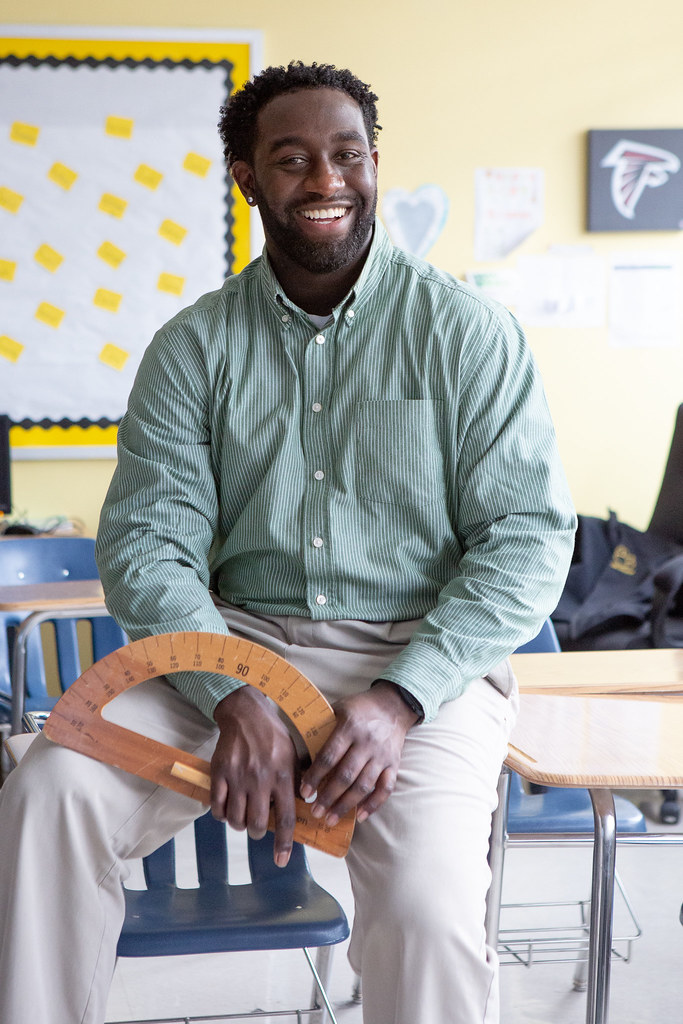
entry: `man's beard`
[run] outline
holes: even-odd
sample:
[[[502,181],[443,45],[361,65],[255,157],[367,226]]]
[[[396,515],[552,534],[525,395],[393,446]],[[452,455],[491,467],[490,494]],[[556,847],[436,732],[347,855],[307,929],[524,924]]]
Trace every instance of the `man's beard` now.
[[[295,226],[295,213],[288,214],[286,223],[276,216],[259,190],[253,189],[264,228],[281,251],[304,270],[315,273],[331,273],[350,265],[360,256],[366,246],[374,225],[377,196],[376,191],[370,204],[361,202],[354,208],[357,214],[350,232],[343,239],[313,241],[301,235]],[[334,202],[330,201],[328,205],[333,208]]]

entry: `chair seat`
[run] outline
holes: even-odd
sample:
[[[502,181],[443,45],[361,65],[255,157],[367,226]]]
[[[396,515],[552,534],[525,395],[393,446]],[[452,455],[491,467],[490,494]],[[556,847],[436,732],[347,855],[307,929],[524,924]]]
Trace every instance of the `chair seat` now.
[[[507,827],[508,833],[592,833],[594,829],[594,820],[590,795],[586,789],[576,788],[548,788],[545,793],[525,793],[520,785],[511,785]],[[618,832],[629,832],[646,833],[646,823],[643,813],[626,798],[614,796]]]
[[[120,956],[180,955],[203,952],[222,952],[287,948],[318,947],[344,941],[349,932],[347,920],[337,901],[309,877],[289,880],[275,879],[243,885],[217,884],[191,889],[168,888],[145,891],[126,890],[126,916],[118,947]]]

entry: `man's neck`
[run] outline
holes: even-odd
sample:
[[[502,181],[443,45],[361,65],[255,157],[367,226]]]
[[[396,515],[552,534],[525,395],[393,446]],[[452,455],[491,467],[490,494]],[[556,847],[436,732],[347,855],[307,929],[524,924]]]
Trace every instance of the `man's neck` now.
[[[280,252],[267,246],[268,256],[275,274],[284,292],[291,301],[305,312],[320,316],[329,315],[350,291],[360,274],[368,254],[370,247],[369,243],[362,256],[351,264],[337,271],[325,273],[307,271]]]

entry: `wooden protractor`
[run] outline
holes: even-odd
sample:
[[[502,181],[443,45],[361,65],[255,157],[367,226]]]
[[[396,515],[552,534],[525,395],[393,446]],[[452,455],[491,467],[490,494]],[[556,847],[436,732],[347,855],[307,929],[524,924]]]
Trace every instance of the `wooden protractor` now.
[[[42,731],[52,741],[209,805],[210,764],[196,756],[132,731],[102,717],[102,709],[120,693],[148,679],[181,671],[204,671],[234,677],[256,687],[280,707],[300,736],[313,759],[334,728],[335,716],[331,706],[310,680],[274,652],[247,640],[220,634],[185,632],[148,637],[118,649],[91,666],[61,695]],[[333,828],[312,817],[310,805],[297,797],[294,840],[343,858],[349,848],[355,822],[355,811],[349,812]]]

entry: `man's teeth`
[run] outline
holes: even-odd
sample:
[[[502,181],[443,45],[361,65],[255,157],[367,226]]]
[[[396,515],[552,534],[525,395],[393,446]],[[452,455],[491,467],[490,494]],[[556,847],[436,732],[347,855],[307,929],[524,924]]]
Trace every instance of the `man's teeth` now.
[[[343,217],[347,212],[346,208],[331,208],[326,210],[306,210],[302,211],[304,217],[308,219],[337,219]]]

